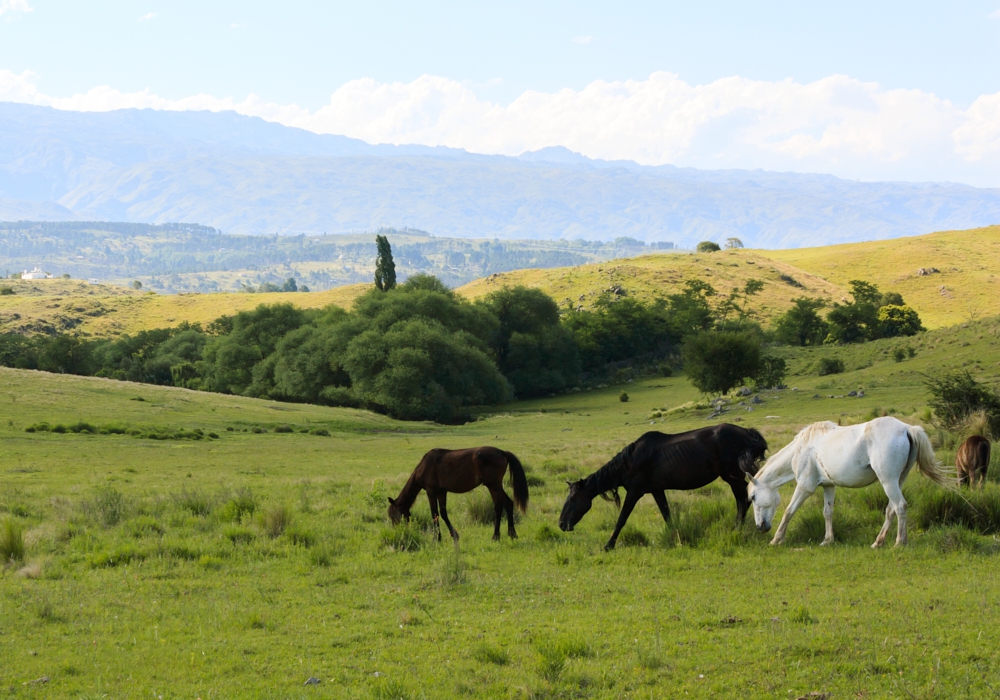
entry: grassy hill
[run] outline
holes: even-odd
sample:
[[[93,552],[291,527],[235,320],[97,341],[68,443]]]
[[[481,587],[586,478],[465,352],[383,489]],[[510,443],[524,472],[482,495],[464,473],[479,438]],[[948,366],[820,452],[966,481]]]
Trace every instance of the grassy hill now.
[[[767,251],[760,252],[771,259],[800,268],[839,286],[846,286],[850,279],[861,279],[877,283],[881,288],[899,291],[908,303],[918,310],[927,327],[941,327],[998,313],[1000,309],[1000,225],[970,230],[940,232],[922,236],[825,247]],[[938,271],[922,275],[917,271],[921,269]]]
[[[886,411],[917,422],[927,405],[922,374],[963,366],[992,383],[998,378],[1000,319],[989,319],[908,339],[916,355],[898,364],[890,352],[903,341],[885,340],[848,348],[788,349],[791,389],[765,393],[753,412],[737,405],[722,418],[709,419],[697,393],[682,376],[629,383],[630,402],[618,401],[621,386],[509,404],[458,427],[398,422],[363,411],[290,404],[97,379],[0,369],[0,438],[5,446],[0,478],[0,519],[23,529],[27,555],[0,574],[0,627],[0,675],[0,694],[64,697],[273,697],[414,698],[523,697],[808,697],[811,692],[841,697],[951,696],[988,697],[1000,660],[1000,629],[986,622],[1000,614],[998,598],[983,594],[995,584],[996,541],[959,528],[921,527],[923,506],[935,492],[917,473],[906,484],[912,532],[909,549],[869,550],[882,518],[878,487],[837,491],[836,545],[823,549],[820,499],[814,498],[795,516],[786,547],[774,548],[750,526],[734,530],[732,495],[718,484],[688,493],[668,492],[673,524],[665,527],[650,497],[640,502],[616,552],[601,551],[617,516],[613,506],[600,500],[572,534],[555,528],[568,479],[591,472],[647,429],[674,432],[723,420],[760,428],[775,451],[803,424],[823,419],[852,423]],[[395,494],[426,449],[494,444],[517,453],[529,470],[532,497],[516,541],[490,542],[482,492],[449,497],[449,514],[462,536],[458,547],[433,540],[426,499],[417,500],[411,529],[390,529],[385,519],[386,496]],[[24,432],[38,422],[203,431],[205,438],[160,440],[117,434]],[[815,361],[828,354],[840,354],[848,371],[832,377],[816,377]],[[865,398],[845,396],[863,386]],[[320,427],[331,436],[302,433]]]
[[[943,232],[916,237],[829,247],[771,251],[753,250],[722,251],[709,254],[662,253],[577,266],[495,273],[459,287],[457,292],[473,300],[505,285],[526,285],[543,289],[562,306],[589,307],[602,292],[615,288],[646,301],[681,290],[688,279],[703,279],[723,295],[752,278],[764,280],[765,287],[752,303],[759,320],[766,324],[789,307],[791,300],[802,295],[835,301],[848,297],[848,281],[859,278],[877,283],[881,289],[898,291],[919,312],[926,327],[936,328],[1000,313],[1000,226],[979,229]],[[229,293],[163,295],[137,292],[112,285],[89,285],[72,280],[12,281],[2,283],[12,287],[16,294],[0,297],[0,332],[44,332],[65,331],[101,336],[179,324],[183,321],[207,323],[215,318],[264,303],[290,302],[306,308],[317,308],[332,303],[347,307],[370,285],[366,283],[341,286],[323,292],[263,294]],[[938,270],[926,275],[917,274],[919,268]]]

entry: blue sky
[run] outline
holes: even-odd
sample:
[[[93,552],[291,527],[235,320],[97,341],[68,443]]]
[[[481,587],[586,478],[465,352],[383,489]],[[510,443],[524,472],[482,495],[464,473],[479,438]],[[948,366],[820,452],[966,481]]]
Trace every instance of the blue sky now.
[[[492,152],[509,152],[559,143],[591,155],[712,167],[762,167],[821,170],[851,177],[906,177],[919,150],[918,178],[956,179],[1000,186],[1000,169],[988,165],[1000,143],[998,107],[982,96],[1000,96],[1000,0],[945,3],[914,2],[762,3],[557,2],[365,3],[263,2],[53,2],[49,0],[0,0],[0,98],[78,109],[104,109],[127,106],[218,109],[227,107],[317,131],[335,131],[371,140],[441,143]],[[675,119],[702,98],[699,113],[668,133],[630,121],[624,130],[645,129],[643,138],[606,138],[608,115],[586,121],[622,89],[646,97],[616,106],[630,115],[670,102],[658,119]],[[861,155],[899,131],[898,116],[873,128],[863,114],[865,100],[894,105],[899,115],[918,110],[923,124],[907,145],[885,148],[877,158],[847,158],[844,148]],[[827,102],[839,109],[854,103],[855,115],[830,122],[816,117],[793,125],[788,118],[798,112],[822,113]],[[929,128],[941,142],[954,142],[955,160],[934,177],[933,163],[942,153],[926,149]],[[860,143],[843,134],[856,132],[860,122],[883,133]],[[748,106],[731,98],[752,90],[771,90]],[[577,97],[576,104],[553,107],[561,90]],[[724,111],[706,111],[705,100],[732,103]],[[673,83],[647,84],[656,73],[673,76]],[[346,118],[354,103],[361,105],[364,120]],[[541,120],[554,128],[532,134],[531,123]],[[530,98],[533,91],[549,97],[542,107]],[[927,98],[900,104],[912,90]],[[769,106],[783,101],[785,111],[774,117]],[[833,76],[848,77],[850,83],[822,83]],[[826,96],[818,101],[809,86],[817,84]],[[782,85],[803,86],[796,97]],[[744,80],[737,87],[723,81],[734,76]],[[715,86],[709,95],[698,92],[700,86]]]

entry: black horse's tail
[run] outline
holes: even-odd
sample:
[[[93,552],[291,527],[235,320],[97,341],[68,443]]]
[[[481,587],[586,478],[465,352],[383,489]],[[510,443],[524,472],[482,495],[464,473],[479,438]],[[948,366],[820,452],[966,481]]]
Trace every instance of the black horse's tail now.
[[[511,476],[511,481],[514,493],[514,500],[517,507],[522,513],[526,513],[529,499],[528,485],[524,469],[517,457],[509,451],[505,451]]]

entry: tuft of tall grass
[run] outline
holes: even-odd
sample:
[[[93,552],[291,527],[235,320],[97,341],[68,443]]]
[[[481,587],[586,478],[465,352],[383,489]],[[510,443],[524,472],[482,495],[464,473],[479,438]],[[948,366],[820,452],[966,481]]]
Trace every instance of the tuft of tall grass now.
[[[495,516],[495,510],[492,498],[488,491],[484,489],[478,489],[470,494],[466,500],[466,513],[470,522],[482,525],[493,525]]]
[[[123,494],[108,483],[98,487],[94,497],[83,503],[85,513],[106,527],[113,527],[126,518],[128,511],[128,504]]]
[[[958,552],[978,553],[984,549],[980,536],[963,527],[954,526],[936,527],[928,531],[926,535],[926,541],[938,551],[944,554]]]
[[[282,503],[273,506],[262,514],[262,525],[265,532],[270,538],[274,539],[282,535],[287,527],[291,524],[292,518],[292,511],[287,505]]]
[[[246,516],[252,516],[257,510],[257,502],[252,491],[249,487],[242,487],[236,491],[235,495],[226,502],[220,510],[218,514],[219,519],[224,522],[240,522]]]
[[[457,542],[455,541],[452,553],[447,557],[442,564],[441,573],[441,581],[444,586],[453,586],[467,583],[466,565]]]
[[[1000,485],[988,483],[981,489],[962,492],[955,490],[925,487],[918,490],[918,494],[908,511],[912,523],[924,529],[929,529],[935,526],[961,526],[982,534],[992,534],[1000,532]]]
[[[292,544],[307,547],[312,547],[316,542],[316,536],[312,531],[300,525],[295,525],[285,529],[285,534],[287,538]]]
[[[659,545],[669,548],[680,546],[697,547],[716,523],[724,522],[732,529],[732,504],[722,499],[707,498],[691,502],[675,504],[671,506],[671,522],[665,525],[659,537]]]
[[[539,656],[538,672],[541,677],[550,682],[555,682],[563,672],[567,661],[572,658],[585,658],[593,655],[591,648],[586,642],[575,638],[561,637],[563,638],[544,638],[537,640],[534,644],[535,650]]]
[[[24,561],[26,550],[24,539],[24,532],[22,526],[12,517],[7,516],[0,524],[0,559],[4,564]]]
[[[224,528],[223,532],[224,536],[234,544],[247,544],[253,541],[254,537],[253,531],[248,528],[238,525],[229,525]]]
[[[617,545],[627,547],[648,547],[650,543],[649,539],[643,531],[631,525],[627,525],[621,532],[617,541]]]
[[[380,541],[383,547],[399,552],[410,552],[419,550],[424,545],[424,537],[422,531],[412,524],[404,523],[398,526],[394,526],[384,527],[380,533]]]
[[[173,494],[173,499],[178,506],[196,516],[206,516],[210,514],[213,508],[213,501],[211,497],[199,490],[184,487],[180,493]]]

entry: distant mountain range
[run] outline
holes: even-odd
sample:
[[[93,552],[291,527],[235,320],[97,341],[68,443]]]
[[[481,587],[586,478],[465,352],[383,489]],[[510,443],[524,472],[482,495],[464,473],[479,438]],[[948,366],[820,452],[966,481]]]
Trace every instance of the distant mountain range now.
[[[610,240],[623,235],[645,241],[671,241],[682,247],[736,235],[748,246],[782,248],[877,239],[949,229],[971,228],[1000,222],[1000,190],[947,183],[864,183],[820,175],[739,170],[711,171],[590,159],[557,146],[515,157],[480,155],[443,147],[372,145],[342,136],[322,135],[232,113],[124,110],[96,114],[0,102],[0,220],[86,220],[196,223],[239,234],[315,234],[371,230],[381,226],[410,227],[442,236],[540,240],[567,239]]]

